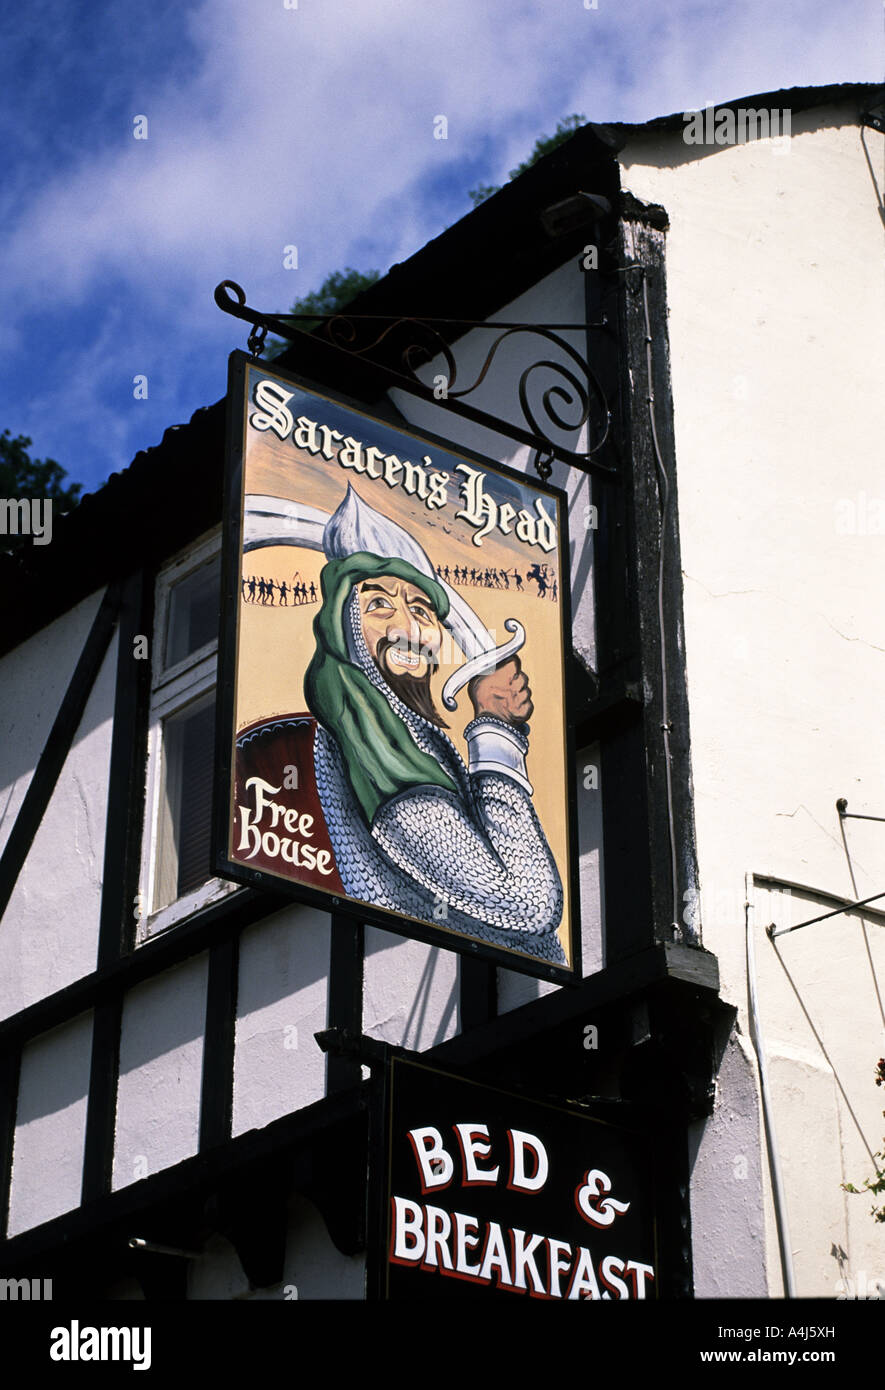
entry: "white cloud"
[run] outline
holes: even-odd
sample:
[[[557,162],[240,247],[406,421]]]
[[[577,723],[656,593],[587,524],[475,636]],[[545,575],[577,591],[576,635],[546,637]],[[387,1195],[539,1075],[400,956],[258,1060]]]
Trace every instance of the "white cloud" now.
[[[432,175],[456,177],[459,168],[491,149],[495,163],[470,181],[500,180],[563,115],[579,110],[595,121],[635,120],[782,86],[873,79],[881,13],[875,0],[833,6],[823,0],[800,0],[784,8],[753,0],[729,7],[693,0],[658,7],[645,0],[599,0],[598,10],[585,10],[581,0],[489,0],[478,7],[473,0],[299,0],[298,10],[286,9],[282,0],[209,0],[161,21],[178,23],[194,59],[184,78],[146,72],[129,80],[132,113],[109,130],[106,108],[97,127],[83,111],[79,158],[46,163],[39,180],[24,180],[0,250],[0,283],[6,287],[3,349],[27,349],[27,316],[51,306],[95,318],[91,341],[101,341],[109,284],[150,305],[150,333],[165,319],[172,334],[206,337],[213,285],[228,275],[245,283],[252,304],[280,309],[353,258],[353,247],[372,245],[379,269],[405,258],[469,206],[466,196],[440,203],[425,196]],[[112,72],[115,92],[122,88],[112,49],[86,56]],[[131,116],[148,116],[149,139],[133,140]],[[283,270],[284,246],[299,246],[299,270]],[[433,140],[433,117],[448,119],[448,140]]]
[[[296,240],[301,253],[300,289],[346,258],[349,245],[379,210],[431,169],[451,167],[494,131],[500,143],[502,172],[524,156],[541,124],[551,129],[557,116],[579,107],[592,119],[636,118],[795,81],[846,78],[839,46],[856,73],[862,56],[852,48],[845,10],[822,4],[793,6],[782,16],[766,4],[653,6],[633,0],[599,0],[599,10],[586,11],[578,0],[557,5],[401,3],[302,0],[299,9],[211,0],[185,16],[188,34],[203,60],[184,89],[141,86],[136,94],[149,121],[149,140],[133,140],[130,127],[76,169],[62,170],[25,206],[2,255],[3,269],[32,303],[52,293],[77,299],[107,273],[156,290],[224,262],[262,284],[282,285],[282,247]],[[432,208],[410,208],[380,228],[392,262],[416,249],[414,237],[438,229]],[[433,140],[432,119],[439,113],[448,116],[448,140]]]

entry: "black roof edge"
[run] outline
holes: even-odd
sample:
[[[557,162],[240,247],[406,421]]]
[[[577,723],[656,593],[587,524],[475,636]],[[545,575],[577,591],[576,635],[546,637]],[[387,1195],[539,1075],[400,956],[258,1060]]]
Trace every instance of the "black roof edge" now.
[[[856,101],[858,118],[885,95],[885,85],[874,83],[842,83],[818,87],[799,87],[743,96],[729,101],[715,102],[715,110],[731,110],[761,108],[788,110],[794,113],[832,105],[840,105]],[[684,130],[685,115],[700,108],[687,107],[682,111],[659,117],[640,123],[610,123],[607,128],[621,150],[628,139],[650,132]]]
[[[139,568],[157,564],[221,522],[223,473],[225,400],[208,407],[200,407],[187,423],[166,428],[160,444],[139,452],[125,470],[112,474],[101,488],[84,496],[71,512],[54,520],[52,542],[48,547],[22,546],[14,556],[0,554],[0,592],[4,616],[0,634],[1,656],[116,578],[122,578]]]

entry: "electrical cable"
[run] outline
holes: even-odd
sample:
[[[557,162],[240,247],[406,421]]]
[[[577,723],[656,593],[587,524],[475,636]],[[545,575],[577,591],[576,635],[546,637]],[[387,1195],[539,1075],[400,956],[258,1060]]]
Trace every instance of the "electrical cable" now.
[[[861,916],[861,922],[866,952],[869,964],[883,1028],[885,1028],[885,1010],[870,946],[866,921]],[[855,876],[844,828],[844,815],[837,802],[837,809],[839,813],[839,825],[851,882],[856,899],[858,892]]]
[[[678,936],[682,935],[678,913],[678,874],[672,780],[672,757],[670,745],[671,725],[669,715],[668,682],[663,601],[665,554],[668,509],[670,497],[669,480],[664,466],[656,428],[652,366],[652,339],[647,290],[647,273],[643,266],[641,278],[645,326],[646,358],[649,420],[656,464],[661,485],[661,535],[659,555],[657,596],[662,694],[662,727],[664,745],[668,827],[671,867],[672,913],[672,925]]]
[[[876,1159],[865,1136],[834,1064],[827,1051],[822,1039],[813,1022],[789,971],[770,933],[768,933],[775,953],[799,1004],[803,1014],[828,1064],[851,1117],[875,1170],[877,1169]]]
[[[753,875],[748,872],[745,877],[745,913],[747,969],[750,1025],[750,1037],[757,1058],[764,1126],[772,1186],[772,1192],[785,1297],[795,1298],[795,1284],[785,1196],[771,1102],[771,1093],[758,1007],[754,942],[753,935],[755,908],[753,891],[755,886]]]

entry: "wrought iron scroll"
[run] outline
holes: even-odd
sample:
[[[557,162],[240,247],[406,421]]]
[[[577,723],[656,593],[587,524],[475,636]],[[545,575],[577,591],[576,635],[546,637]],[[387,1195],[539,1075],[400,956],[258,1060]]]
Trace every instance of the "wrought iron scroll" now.
[[[554,459],[593,473],[616,474],[616,468],[597,457],[610,436],[611,412],[600,382],[582,355],[560,335],[563,330],[578,331],[606,327],[605,320],[597,324],[576,323],[532,324],[447,318],[393,317],[381,315],[266,314],[247,306],[244,289],[228,279],[217,286],[213,295],[218,308],[253,325],[247,346],[254,357],[260,356],[268,329],[295,344],[308,336],[298,324],[309,321],[320,325],[317,337],[339,352],[367,362],[384,377],[385,382],[449,410],[469,420],[534,449],[534,466],[542,477],[549,477]],[[516,390],[525,426],[490,414],[465,401],[485,380],[503,341],[518,334],[539,336],[569,359],[570,364],[542,356],[521,371]],[[498,331],[473,382],[458,387],[458,364],[442,329]],[[442,396],[417,376],[417,370],[439,356],[445,364],[445,389]],[[542,413],[530,403],[529,384],[537,372],[544,368],[560,378],[541,393]],[[587,449],[580,454],[564,447],[551,436],[551,428],[576,433],[587,425]],[[398,367],[378,358],[382,344],[398,363]]]

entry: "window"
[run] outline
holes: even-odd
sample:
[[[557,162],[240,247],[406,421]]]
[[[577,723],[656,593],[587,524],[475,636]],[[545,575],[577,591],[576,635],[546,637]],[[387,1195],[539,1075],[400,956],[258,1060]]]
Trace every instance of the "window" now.
[[[220,599],[220,533],[213,533],[161,571],[157,583],[144,848],[138,905],[139,941],[176,923],[204,905],[237,889],[233,883],[212,876],[209,858],[214,767],[215,695]]]

